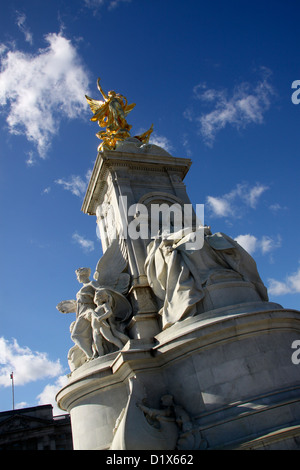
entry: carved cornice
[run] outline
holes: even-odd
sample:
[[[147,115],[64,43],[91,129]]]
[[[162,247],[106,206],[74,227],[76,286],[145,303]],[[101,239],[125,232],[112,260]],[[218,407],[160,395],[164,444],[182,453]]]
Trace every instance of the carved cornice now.
[[[182,181],[189,170],[192,163],[190,159],[174,157],[167,155],[155,155],[140,153],[129,153],[106,150],[102,152],[99,152],[94,166],[90,180],[82,206],[81,210],[85,213],[95,216],[96,205],[101,203],[108,186],[107,179],[109,173],[113,173],[118,168],[127,168],[128,172],[137,171],[141,171],[153,172],[170,175],[170,172],[174,172]]]

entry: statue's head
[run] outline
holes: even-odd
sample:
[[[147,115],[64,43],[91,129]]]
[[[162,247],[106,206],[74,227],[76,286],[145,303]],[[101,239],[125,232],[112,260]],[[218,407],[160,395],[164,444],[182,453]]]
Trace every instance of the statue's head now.
[[[97,306],[99,306],[102,304],[107,303],[111,304],[112,302],[112,298],[110,294],[104,289],[100,289],[95,292],[94,301]]]
[[[167,395],[163,395],[161,398],[161,404],[164,406],[168,407],[173,405],[173,396],[168,394]]]
[[[77,279],[79,282],[83,282],[84,280],[88,279],[91,273],[91,272],[90,268],[84,267],[83,268],[79,268],[75,271],[77,278]]]
[[[108,92],[108,96],[111,97],[115,97],[116,96],[116,92],[112,90]]]

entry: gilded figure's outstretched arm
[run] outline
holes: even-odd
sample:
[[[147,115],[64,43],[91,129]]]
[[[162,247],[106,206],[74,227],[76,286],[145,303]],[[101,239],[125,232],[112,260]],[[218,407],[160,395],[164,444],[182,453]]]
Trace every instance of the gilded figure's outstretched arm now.
[[[99,90],[106,102],[107,101],[109,100],[109,99],[105,92],[103,90],[100,84],[100,78],[98,78],[97,83],[98,90]]]

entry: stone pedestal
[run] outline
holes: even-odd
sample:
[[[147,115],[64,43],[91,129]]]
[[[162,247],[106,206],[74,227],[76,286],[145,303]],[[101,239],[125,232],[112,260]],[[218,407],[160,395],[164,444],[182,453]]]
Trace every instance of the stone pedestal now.
[[[191,418],[186,440],[189,450],[196,444],[195,435],[197,431],[199,448],[260,449],[299,448],[300,436],[300,380],[299,367],[291,362],[291,344],[299,335],[300,315],[297,311],[281,309],[277,304],[267,303],[261,305],[261,310],[257,310],[258,305],[237,305],[233,308],[210,312],[184,320],[157,335],[153,345],[141,340],[134,340],[126,345],[123,350],[94,360],[82,366],[70,376],[68,385],[59,392],[57,399],[59,406],[71,414],[74,449],[115,449],[128,450],[151,449],[174,449],[183,431],[179,428],[174,431],[174,422],[159,421],[160,427],[156,427],[154,422],[149,424],[143,412],[137,405],[142,402],[155,409],[160,408],[161,397],[168,393],[173,396],[175,404],[182,406]]]
[[[238,268],[238,263],[225,269],[226,273],[216,270],[203,282],[201,298],[188,315],[162,329],[162,299],[155,295],[148,281],[145,265],[149,240],[135,239],[128,237],[125,241],[131,282],[127,297],[131,304],[133,312],[127,327],[129,339],[122,349],[84,363],[70,374],[68,383],[57,395],[58,406],[71,414],[74,449],[157,450],[182,450],[228,448],[232,449],[281,448],[300,449],[300,366],[294,365],[291,359],[293,341],[299,337],[300,315],[299,311],[289,310],[268,301],[259,279],[251,279],[251,268],[255,271],[253,259],[247,266],[247,255],[243,273]],[[119,201],[125,195],[128,207],[138,203],[150,208],[152,204],[179,203],[181,207],[190,203],[183,180],[191,165],[191,160],[173,157],[159,147],[139,144],[134,140],[118,144],[117,150],[99,152],[82,207],[84,213],[96,216],[104,252],[109,248],[115,235],[122,235],[122,208]],[[235,249],[225,237],[219,236],[208,243],[205,256],[209,258],[213,246],[218,250],[225,250],[222,269],[226,263],[225,254]],[[182,306],[180,302],[175,307],[179,313]]]

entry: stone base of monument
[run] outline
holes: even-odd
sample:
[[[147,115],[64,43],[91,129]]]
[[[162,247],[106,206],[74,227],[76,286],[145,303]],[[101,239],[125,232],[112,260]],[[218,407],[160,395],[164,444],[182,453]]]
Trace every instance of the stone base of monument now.
[[[255,301],[222,307],[182,320],[156,335],[153,340],[131,339],[122,350],[88,361],[70,375],[68,384],[57,394],[57,401],[60,407],[71,414],[74,449],[166,450],[219,449],[300,449],[300,366],[292,363],[292,343],[300,334],[300,311],[283,309],[279,304]]]

